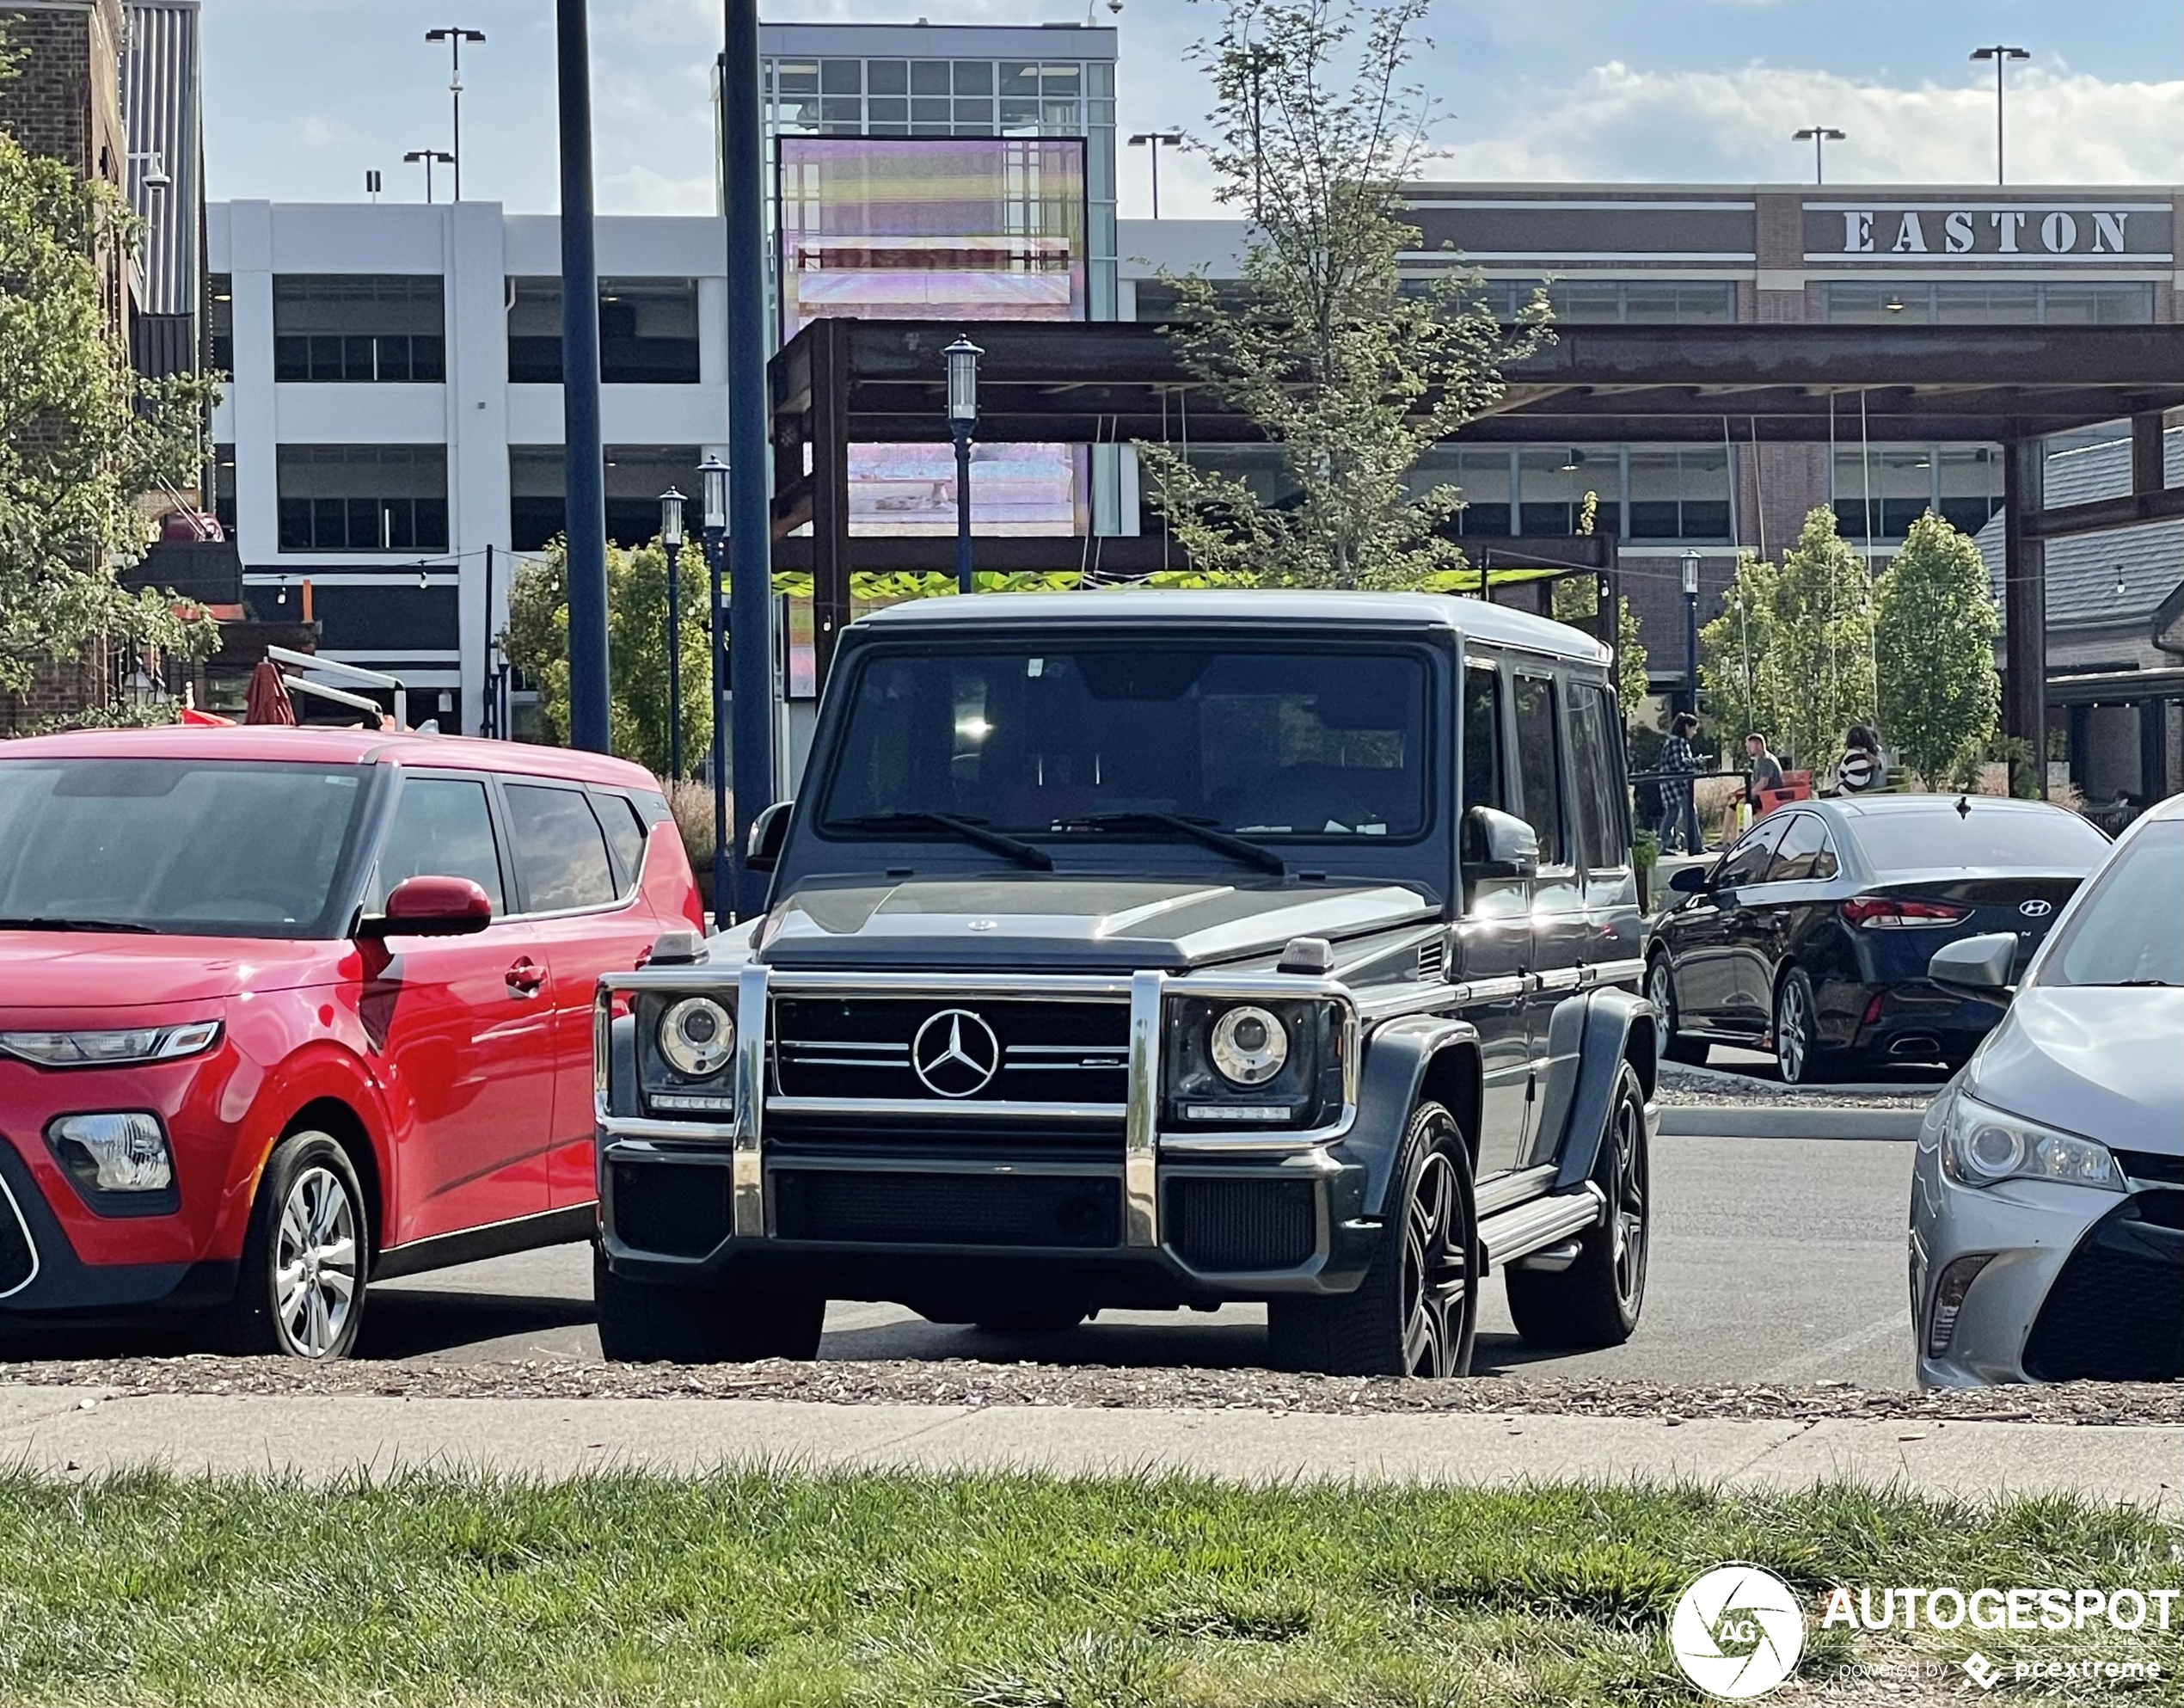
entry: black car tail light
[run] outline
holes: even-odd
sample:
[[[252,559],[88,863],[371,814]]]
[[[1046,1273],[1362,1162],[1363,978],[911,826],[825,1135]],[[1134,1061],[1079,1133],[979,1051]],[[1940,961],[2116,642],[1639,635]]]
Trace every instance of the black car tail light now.
[[[1946,927],[1960,924],[1971,917],[1972,909],[1953,904],[1890,896],[1858,896],[1841,903],[1840,913],[1847,924],[1862,930]]]

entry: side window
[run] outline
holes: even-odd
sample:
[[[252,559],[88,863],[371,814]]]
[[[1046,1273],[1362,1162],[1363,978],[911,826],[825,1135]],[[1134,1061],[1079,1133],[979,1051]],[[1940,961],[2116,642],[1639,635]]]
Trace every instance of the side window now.
[[[1714,881],[1715,888],[1731,888],[1760,882],[1767,870],[1773,851],[1784,832],[1783,816],[1780,815],[1762,821],[1726,855]]]
[[[1793,882],[1834,876],[1837,866],[1824,820],[1810,812],[1794,814],[1784,832],[1765,879],[1770,882]]]
[[[516,873],[528,912],[549,912],[612,903],[617,893],[606,840],[586,796],[574,789],[512,783],[505,785]]]
[[[1550,679],[1518,676],[1514,680],[1515,722],[1522,790],[1522,816],[1531,825],[1538,839],[1540,866],[1544,869],[1571,864],[1571,854],[1564,826],[1562,802],[1559,786],[1561,754],[1555,703],[1555,686]]]
[[[593,804],[600,817],[623,882],[623,893],[634,889],[642,865],[647,832],[635,805],[623,796],[602,794],[593,796]]]
[[[1504,772],[1504,745],[1498,671],[1473,666],[1465,671],[1463,712],[1463,803],[1465,808],[1480,805],[1506,812],[1508,797]]]
[[[482,780],[410,776],[404,777],[396,810],[371,888],[372,912],[383,910],[387,894],[403,880],[420,876],[467,877],[477,882],[489,897],[496,917],[506,911],[496,841],[485,783]]]
[[[1597,685],[1581,682],[1571,684],[1572,796],[1577,809],[1585,865],[1593,870],[1618,869],[1628,866],[1629,845],[1621,802],[1624,793],[1604,690]]]

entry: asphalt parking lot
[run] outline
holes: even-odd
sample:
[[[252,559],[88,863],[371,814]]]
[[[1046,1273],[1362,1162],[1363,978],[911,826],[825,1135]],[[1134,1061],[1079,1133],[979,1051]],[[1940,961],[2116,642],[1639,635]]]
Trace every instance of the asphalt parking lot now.
[[[1613,1351],[1535,1358],[1513,1335],[1497,1284],[1489,1287],[1475,1366],[1482,1373],[1574,1373],[1674,1383],[1844,1381],[1868,1387],[1905,1386],[1911,1379],[1904,1245],[1911,1149],[1905,1142],[1663,1136],[1653,1155],[1658,1221],[1644,1322],[1632,1342]],[[586,1249],[571,1245],[393,1282],[374,1291],[361,1354],[386,1360],[598,1359]],[[831,1308],[820,1356],[832,1359],[1014,1358],[1125,1365],[1253,1366],[1264,1361],[1263,1310],[1239,1306],[1213,1314],[1112,1312],[1068,1335],[1013,1337],[932,1324],[894,1306],[840,1303]]]

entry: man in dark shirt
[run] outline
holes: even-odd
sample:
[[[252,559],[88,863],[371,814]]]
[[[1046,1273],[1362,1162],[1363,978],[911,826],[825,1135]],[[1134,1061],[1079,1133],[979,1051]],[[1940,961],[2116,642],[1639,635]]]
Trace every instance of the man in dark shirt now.
[[[1751,775],[1746,789],[1746,799],[1755,808],[1755,816],[1764,808],[1760,798],[1763,790],[1779,790],[1783,785],[1783,771],[1780,762],[1769,750],[1764,737],[1757,732],[1747,734],[1745,743]]]

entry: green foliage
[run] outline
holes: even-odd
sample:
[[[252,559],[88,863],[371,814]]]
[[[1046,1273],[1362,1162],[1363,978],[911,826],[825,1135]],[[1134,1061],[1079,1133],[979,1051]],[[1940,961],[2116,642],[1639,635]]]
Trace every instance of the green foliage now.
[[[1862,562],[1838,536],[1833,511],[1823,506],[1808,513],[1798,540],[1777,567],[1748,556],[1741,561],[1721,613],[1702,630],[1702,678],[1709,709],[1728,741],[1758,730],[1784,759],[1818,771],[1835,758],[1847,725],[1874,719],[1872,583]]]
[[[1647,654],[1641,638],[1638,621],[1627,599],[1619,605],[1616,648],[1617,691],[1625,718],[1633,716],[1649,691],[1647,671]],[[1556,620],[1588,629],[1597,618],[1600,593],[1597,577],[1580,574],[1555,581],[1550,596],[1552,613]],[[1593,494],[1586,494],[1587,518],[1595,501]],[[1580,526],[1580,533],[1590,533],[1590,526]]]
[[[1983,561],[1973,540],[1930,511],[1916,521],[1876,590],[1875,645],[1880,662],[1881,728],[1905,765],[1936,789],[1970,782],[1997,730],[2000,687],[1992,648],[2001,628]]]
[[[217,631],[201,614],[178,615],[171,599],[150,591],[130,594],[118,585],[117,572],[144,556],[150,531],[136,500],[161,482],[193,486],[212,385],[197,376],[151,383],[137,378],[107,320],[99,286],[101,260],[128,249],[134,227],[119,200],[106,184],[80,181],[64,163],[34,156],[0,134],[0,691],[22,693],[41,660],[77,659],[99,641],[197,655],[217,644]]]
[[[1543,292],[1510,333],[1477,295],[1475,274],[1404,280],[1400,258],[1422,241],[1405,216],[1401,187],[1423,162],[1433,103],[1403,78],[1431,0],[1228,0],[1218,31],[1193,52],[1214,84],[1211,135],[1193,141],[1218,178],[1217,200],[1250,221],[1238,291],[1218,292],[1202,272],[1169,278],[1181,295],[1171,333],[1180,359],[1224,412],[1248,418],[1279,451],[1292,499],[1273,502],[1242,479],[1195,465],[1173,445],[1138,444],[1150,492],[1195,566],[1276,585],[1416,589],[1464,566],[1462,550],[1443,531],[1462,503],[1458,488],[1444,482],[1421,489],[1414,470],[1422,452],[1501,398],[1501,367],[1529,353],[1544,337]]]
[[[656,540],[632,551],[610,544],[607,553],[610,738],[614,752],[665,776],[671,768],[666,551]],[[567,742],[569,727],[566,543],[556,539],[541,558],[526,562],[512,580],[504,644],[510,660],[538,685],[543,733],[551,742]],[[706,614],[707,580],[702,553],[685,548],[680,567],[682,716],[685,766],[700,771],[711,740],[710,667]]]

